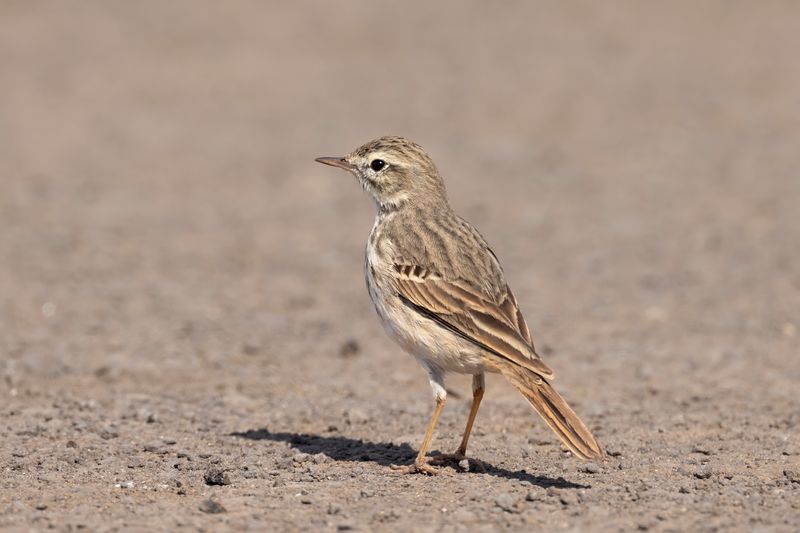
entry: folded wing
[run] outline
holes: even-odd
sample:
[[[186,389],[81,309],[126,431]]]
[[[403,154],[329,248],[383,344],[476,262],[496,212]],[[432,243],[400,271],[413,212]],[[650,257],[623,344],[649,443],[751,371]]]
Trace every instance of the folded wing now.
[[[499,358],[527,369],[546,379],[553,379],[554,373],[536,354],[528,328],[510,289],[506,286],[499,298],[490,298],[482,294],[479,289],[462,280],[446,280],[436,273],[420,265],[395,263],[393,275],[393,285],[402,301],[416,311],[463,338],[484,349],[490,358]]]

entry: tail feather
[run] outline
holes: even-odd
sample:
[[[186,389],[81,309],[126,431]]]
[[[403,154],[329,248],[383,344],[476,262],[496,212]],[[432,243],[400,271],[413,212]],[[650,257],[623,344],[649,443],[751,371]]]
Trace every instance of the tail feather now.
[[[598,459],[603,457],[603,451],[589,430],[567,403],[545,379],[530,370],[520,367],[509,365],[504,365],[500,369],[502,373],[522,394],[567,447],[578,457],[584,460]]]

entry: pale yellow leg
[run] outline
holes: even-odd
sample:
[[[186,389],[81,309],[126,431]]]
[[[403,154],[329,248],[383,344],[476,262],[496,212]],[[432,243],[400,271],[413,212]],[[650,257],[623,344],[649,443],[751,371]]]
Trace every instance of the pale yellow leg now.
[[[461,443],[456,452],[452,454],[444,454],[434,457],[431,462],[433,464],[444,464],[451,461],[459,462],[466,459],[466,452],[469,439],[474,422],[476,416],[482,399],[484,394],[485,387],[484,374],[473,375],[473,400]],[[480,461],[473,459],[469,459],[470,463],[474,464],[480,471],[486,471],[485,467]]]
[[[473,425],[476,416],[482,399],[484,394],[484,376],[480,374],[473,376],[473,400],[462,439],[461,443],[456,454],[463,457],[466,455],[467,446]]]
[[[422,443],[417,456],[413,465],[401,466],[392,466],[393,469],[403,471],[407,473],[424,473],[433,475],[439,473],[439,470],[429,465],[426,461],[426,455],[432,439],[437,422],[445,403],[445,397],[436,395],[436,405],[428,426]]]

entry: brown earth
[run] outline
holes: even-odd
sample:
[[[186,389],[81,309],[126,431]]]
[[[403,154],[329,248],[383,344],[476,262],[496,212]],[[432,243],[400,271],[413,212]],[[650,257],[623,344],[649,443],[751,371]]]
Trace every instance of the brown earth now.
[[[441,3],[414,6],[398,2],[275,4],[264,2],[11,2],[0,5],[0,528],[10,530],[386,530],[405,531],[506,530],[796,531],[800,526],[800,331],[800,5],[791,2]],[[447,180],[454,206],[484,232],[500,258],[558,386],[595,431],[611,457],[588,467],[566,454],[520,396],[499,379],[491,379],[470,448],[489,468],[432,477],[397,475],[388,465],[411,461],[433,405],[422,369],[384,336],[366,295],[360,266],[373,208],[350,177],[312,163],[315,156],[340,154],[380,134],[408,134],[430,150]],[[457,445],[469,404],[469,380],[457,375],[433,447],[436,454]]]

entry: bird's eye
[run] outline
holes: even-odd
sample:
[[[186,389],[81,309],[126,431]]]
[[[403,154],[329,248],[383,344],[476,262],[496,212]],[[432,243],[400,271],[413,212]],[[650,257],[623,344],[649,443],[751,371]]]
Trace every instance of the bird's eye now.
[[[386,164],[383,160],[379,159],[375,159],[371,161],[370,166],[373,171],[377,172],[384,168]]]

